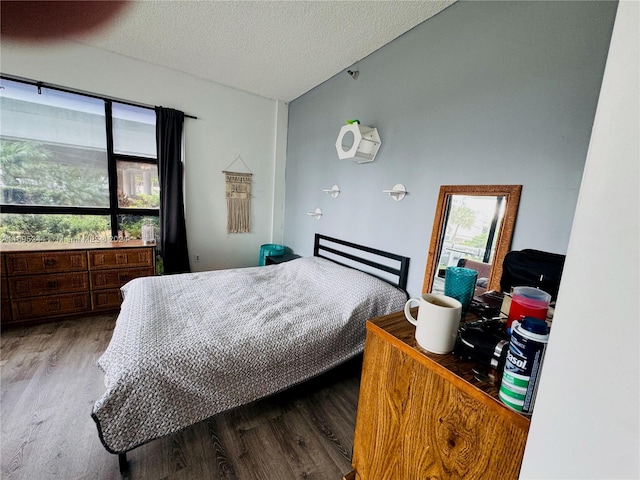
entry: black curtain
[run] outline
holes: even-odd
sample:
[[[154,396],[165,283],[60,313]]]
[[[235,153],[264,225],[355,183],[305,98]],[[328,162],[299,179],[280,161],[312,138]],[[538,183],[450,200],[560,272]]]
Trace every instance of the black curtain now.
[[[184,211],[182,147],[182,139],[184,119],[184,113],[176,110],[156,106],[156,137],[158,161],[158,174],[160,186],[160,254],[163,259],[165,274],[190,272]]]

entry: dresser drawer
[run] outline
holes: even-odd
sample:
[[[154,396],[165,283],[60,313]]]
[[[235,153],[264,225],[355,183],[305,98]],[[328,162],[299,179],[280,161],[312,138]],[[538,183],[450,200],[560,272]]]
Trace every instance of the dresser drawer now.
[[[153,248],[124,248],[120,249],[88,250],[89,262],[89,270],[109,269],[124,267],[153,267],[154,263]]]
[[[18,276],[9,278],[9,286],[10,294],[13,299],[33,296],[88,291],[89,287],[88,276],[87,272],[75,272],[73,273],[68,273],[28,276]]]
[[[1,300],[0,311],[0,318],[2,324],[7,324],[12,321],[11,308],[11,304],[9,300],[4,298]]]
[[[6,324],[11,322],[12,318],[11,311],[11,304],[9,299],[9,295],[7,278],[3,276],[0,276],[0,290],[1,294],[0,315],[1,320],[2,324]]]
[[[0,291],[2,300],[8,300],[9,298],[9,292],[7,278],[5,277],[0,277]]]
[[[111,270],[99,270],[90,272],[90,278],[91,290],[118,288],[135,278],[154,275],[154,269],[150,267],[145,268],[135,268]]]
[[[4,277],[7,276],[6,263],[5,254],[0,254],[0,276]]]
[[[92,307],[94,311],[101,310],[115,310],[119,309],[122,301],[121,293],[119,287],[114,289],[108,289],[95,291],[91,293]]]
[[[9,276],[16,275],[22,275],[78,271],[87,270],[87,259],[85,250],[78,251],[66,251],[44,252],[20,253],[9,253],[5,256],[7,272]]]
[[[91,307],[89,292],[85,293],[78,293],[48,296],[44,296],[33,298],[28,298],[12,300],[13,321],[19,321],[42,317],[51,317],[74,313],[89,312]]]

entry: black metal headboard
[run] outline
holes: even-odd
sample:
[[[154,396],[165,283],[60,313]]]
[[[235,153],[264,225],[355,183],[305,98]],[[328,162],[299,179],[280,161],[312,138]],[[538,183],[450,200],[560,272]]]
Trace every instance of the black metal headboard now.
[[[322,254],[324,252],[340,257],[343,257],[357,263],[363,264],[378,270],[386,272],[398,278],[397,282],[393,282],[383,277],[377,277],[405,291],[406,291],[409,263],[409,257],[399,255],[345,241],[319,234],[315,234],[314,247],[314,256],[321,257],[351,268],[357,268],[353,266],[344,264]],[[327,243],[336,244],[378,256],[394,260],[400,263],[398,268],[387,265],[349,253],[340,251],[327,245]],[[369,275],[378,276],[373,273],[366,271]]]

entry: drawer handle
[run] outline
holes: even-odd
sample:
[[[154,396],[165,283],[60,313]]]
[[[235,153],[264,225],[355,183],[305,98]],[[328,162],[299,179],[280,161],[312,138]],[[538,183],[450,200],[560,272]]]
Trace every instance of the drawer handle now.
[[[52,281],[50,280],[46,282],[46,288],[51,289],[57,289],[58,287],[58,281]]]
[[[56,259],[50,258],[46,258],[48,259],[44,259],[44,265],[48,267],[55,266],[57,262]]]

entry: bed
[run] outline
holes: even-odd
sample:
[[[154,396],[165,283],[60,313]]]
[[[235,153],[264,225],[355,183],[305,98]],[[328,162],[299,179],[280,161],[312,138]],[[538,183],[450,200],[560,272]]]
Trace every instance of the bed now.
[[[314,256],[268,266],[134,279],[122,287],[123,301],[110,344],[97,363],[105,374],[105,393],[95,403],[92,413],[102,443],[109,452],[119,454],[121,472],[127,469],[126,452],[152,440],[174,433],[217,414],[273,394],[325,372],[363,352],[366,319],[403,309],[406,298],[408,258],[321,235],[315,235]],[[369,273],[353,268],[355,264],[363,266]]]

